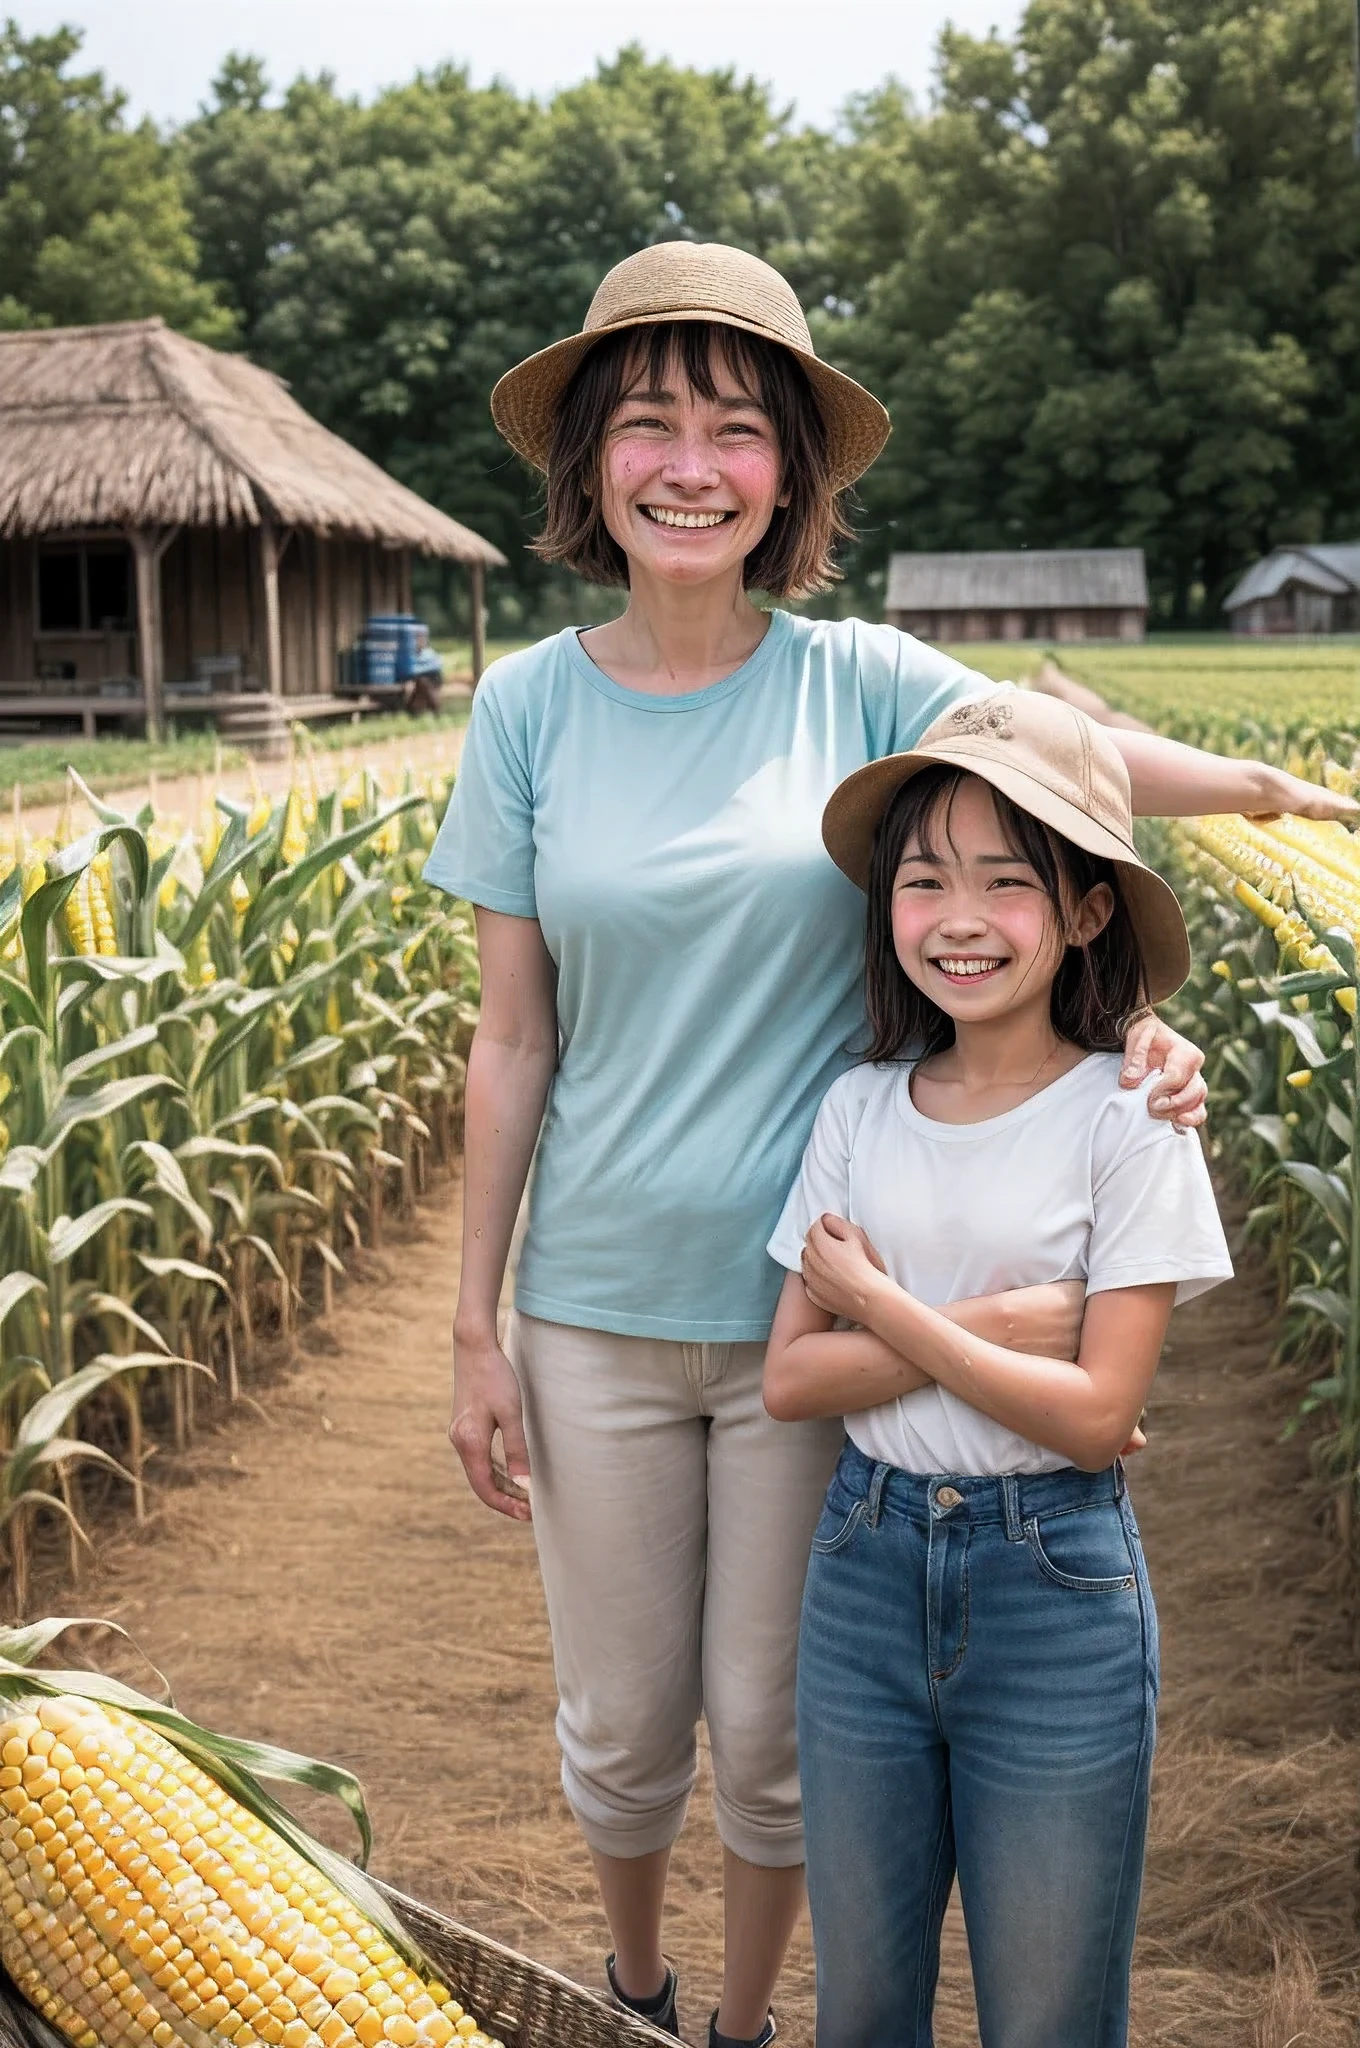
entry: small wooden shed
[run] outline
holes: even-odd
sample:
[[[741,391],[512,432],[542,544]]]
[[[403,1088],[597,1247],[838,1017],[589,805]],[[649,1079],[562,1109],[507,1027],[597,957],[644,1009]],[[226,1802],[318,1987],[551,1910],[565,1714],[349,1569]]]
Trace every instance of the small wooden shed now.
[[[1360,633],[1360,543],[1290,544],[1278,546],[1245,573],[1223,603],[1233,632],[1250,635]]]
[[[471,576],[475,670],[482,665],[485,569],[505,563],[498,549],[429,504],[309,416],[272,372],[189,340],[157,318],[95,327],[0,333],[0,710],[23,696],[40,708],[80,703],[90,730],[97,710],[122,706],[159,731],[165,711],[263,692],[286,714],[290,700],[333,700],[341,658],[371,612],[410,610],[414,553],[463,563]]]
[[[891,556],[885,604],[886,621],[923,639],[939,643],[994,640],[1141,640],[1145,637],[1148,597],[1143,550],[1131,548],[938,553],[898,553]]]

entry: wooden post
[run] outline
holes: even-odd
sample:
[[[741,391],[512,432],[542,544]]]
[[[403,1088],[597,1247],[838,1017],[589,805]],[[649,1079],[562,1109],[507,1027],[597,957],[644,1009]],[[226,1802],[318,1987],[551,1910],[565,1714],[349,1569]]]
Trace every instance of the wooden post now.
[[[144,701],[147,738],[158,743],[164,736],[163,679],[163,656],[160,596],[160,563],[162,552],[155,529],[134,529],[129,536],[135,558],[138,632],[138,661]]]
[[[475,691],[485,666],[485,574],[483,562],[475,561],[470,565],[471,620],[471,658],[473,687]]]
[[[281,620],[280,613],[278,572],[281,555],[278,531],[270,518],[266,516],[261,519],[260,547],[265,619],[264,665],[266,690],[271,697],[278,698],[283,694]]]

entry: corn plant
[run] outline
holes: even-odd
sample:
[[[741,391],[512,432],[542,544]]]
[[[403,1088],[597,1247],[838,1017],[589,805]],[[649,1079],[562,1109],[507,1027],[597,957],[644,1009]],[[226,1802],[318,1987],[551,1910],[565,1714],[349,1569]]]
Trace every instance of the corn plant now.
[[[1314,1364],[1300,1413],[1321,1423],[1320,1452],[1335,1480],[1338,1520],[1345,1541],[1353,1541],[1360,1458],[1360,1206],[1354,1181],[1360,1150],[1360,1047],[1357,1043],[1357,948],[1360,944],[1360,844],[1345,827],[1286,818],[1270,822],[1214,817],[1162,831],[1160,856],[1178,880],[1195,944],[1197,968],[1177,1003],[1178,1022],[1208,1048],[1217,1151],[1244,1176],[1253,1196],[1248,1227],[1267,1249],[1286,1314],[1282,1349]]]
[[[46,1508],[67,1520],[73,1570],[84,1535],[78,1469],[98,1463],[131,1482],[135,1512],[144,1515],[148,1415],[183,1448],[195,1430],[195,1387],[209,1383],[234,1400],[266,1330],[288,1340],[308,1287],[327,1312],[353,1246],[381,1235],[386,1207],[410,1208],[425,1181],[430,1153],[449,1154],[477,985],[469,922],[419,879],[447,785],[383,787],[362,771],[321,792],[308,767],[279,802],[218,800],[188,829],[144,809],[124,815],[71,782],[98,822],[82,839],[16,844],[0,888],[0,1442],[9,1488],[0,1511],[17,1609],[26,1601],[30,1519]]]

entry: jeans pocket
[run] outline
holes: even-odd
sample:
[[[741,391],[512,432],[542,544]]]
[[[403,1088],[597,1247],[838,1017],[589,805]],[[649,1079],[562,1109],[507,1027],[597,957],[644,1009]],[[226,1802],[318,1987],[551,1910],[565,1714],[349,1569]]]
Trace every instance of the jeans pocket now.
[[[1024,1526],[1028,1548],[1038,1568],[1049,1581],[1070,1590],[1091,1593],[1124,1592],[1136,1588],[1135,1568],[1125,1527],[1117,1506],[1111,1503],[1028,1520]]]
[[[829,1495],[812,1541],[812,1552],[822,1555],[829,1555],[842,1549],[851,1539],[864,1518],[866,1503],[862,1498],[854,1500],[847,1508],[844,1496],[833,1489],[835,1496]]]

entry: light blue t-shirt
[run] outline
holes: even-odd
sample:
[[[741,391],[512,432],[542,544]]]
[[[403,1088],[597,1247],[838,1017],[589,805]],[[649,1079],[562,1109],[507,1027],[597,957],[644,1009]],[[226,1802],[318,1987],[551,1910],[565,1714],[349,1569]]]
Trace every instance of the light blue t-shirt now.
[[[538,919],[557,970],[561,1048],[537,1154],[515,1300],[525,1314],[570,1325],[689,1341],[763,1340],[783,1277],[765,1250],[827,1088],[862,1046],[863,895],[835,869],[821,842],[820,814],[836,783],[865,762],[908,748],[950,703],[996,686],[890,626],[808,620],[777,610],[757,652],[721,683],[676,697],[637,693],[610,680],[587,656],[573,628],[494,664],[478,689],[454,794],[424,873],[442,889],[491,910]]]

